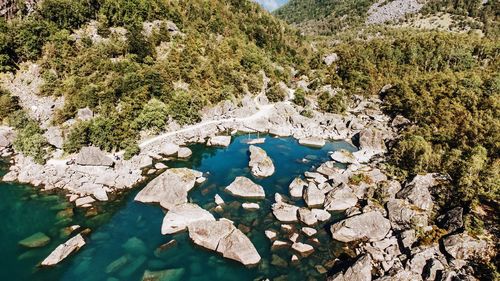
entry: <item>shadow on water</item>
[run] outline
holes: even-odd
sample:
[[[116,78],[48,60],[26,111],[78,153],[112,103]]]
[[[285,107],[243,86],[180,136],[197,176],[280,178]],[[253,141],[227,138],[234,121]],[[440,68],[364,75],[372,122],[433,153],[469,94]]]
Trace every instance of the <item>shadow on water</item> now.
[[[270,253],[270,243],[263,233],[268,229],[280,230],[281,224],[275,220],[270,211],[276,191],[287,196],[289,183],[296,177],[328,160],[328,151],[343,149],[354,151],[355,147],[345,142],[331,142],[321,149],[300,146],[295,139],[266,137],[266,143],[257,145],[266,150],[276,166],[276,173],[269,178],[257,179],[252,177],[248,168],[248,152],[247,135],[235,136],[229,148],[212,148],[199,144],[192,145],[193,155],[189,160],[164,162],[170,167],[188,167],[204,172],[208,180],[190,192],[190,202],[196,203],[210,211],[218,218],[224,217],[233,220],[238,228],[245,232],[254,244],[263,259],[260,265],[254,268],[246,268],[238,263],[227,260],[214,253],[201,249],[190,242],[187,233],[164,236],[159,233],[164,213],[159,206],[142,204],[132,200],[140,187],[125,195],[122,200],[102,206],[104,213],[87,219],[82,211],[77,211],[74,216],[61,222],[56,213],[67,208],[65,201],[59,196],[38,194],[29,186],[0,183],[0,214],[3,221],[0,236],[4,261],[0,266],[0,280],[77,280],[81,281],[106,280],[141,280],[145,270],[155,271],[166,270],[163,280],[253,280],[257,278],[286,276],[287,280],[305,280],[309,278],[322,280],[326,277],[318,272],[314,266],[324,264],[342,254],[342,244],[332,242],[324,225],[317,227],[319,244],[315,246],[315,253],[292,266],[289,261],[292,255],[290,249]],[[80,224],[93,230],[86,246],[75,255],[54,268],[37,270],[36,265],[53,249],[66,239],[61,233],[61,228],[73,224]],[[263,186],[266,192],[266,199],[257,201],[261,208],[257,211],[247,211],[240,207],[244,200],[233,198],[222,190],[238,176],[246,176]],[[17,244],[19,240],[40,231],[52,238],[50,244],[39,249],[27,250]],[[214,211],[214,194],[219,194],[227,204],[222,213]],[[158,247],[172,240],[176,240],[176,245],[162,252]],[[308,243],[314,243],[301,236],[299,240]],[[334,214],[332,221],[340,219],[340,214]],[[286,234],[280,233],[279,239],[286,240]],[[298,200],[297,205],[305,204]]]

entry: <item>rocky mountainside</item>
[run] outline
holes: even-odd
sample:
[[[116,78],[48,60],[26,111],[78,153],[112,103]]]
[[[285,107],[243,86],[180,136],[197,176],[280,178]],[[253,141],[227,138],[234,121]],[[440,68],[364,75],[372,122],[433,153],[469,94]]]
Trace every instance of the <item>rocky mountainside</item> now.
[[[392,26],[408,26],[425,29],[436,29],[450,31],[461,31],[478,30],[485,33],[498,35],[498,13],[499,5],[498,1],[483,1],[479,0],[469,1],[400,0],[356,0],[352,1],[336,0],[319,1],[315,0],[304,1],[300,0],[293,0],[273,13],[278,17],[297,26],[302,32],[312,34],[331,34],[358,27],[381,24],[388,24]]]

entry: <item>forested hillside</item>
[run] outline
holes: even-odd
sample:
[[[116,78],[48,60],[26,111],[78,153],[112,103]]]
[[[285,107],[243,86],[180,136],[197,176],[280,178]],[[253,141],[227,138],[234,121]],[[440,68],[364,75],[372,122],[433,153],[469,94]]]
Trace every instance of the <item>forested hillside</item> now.
[[[32,61],[41,65],[44,82],[40,93],[49,96],[61,96],[65,98],[64,106],[55,113],[54,124],[61,125],[75,117],[78,109],[89,107],[98,117],[90,121],[79,122],[71,126],[65,146],[66,153],[76,152],[82,145],[94,144],[108,151],[127,148],[131,152],[137,151],[135,144],[141,130],[149,130],[156,133],[163,129],[169,117],[181,124],[199,121],[199,109],[226,99],[239,99],[246,93],[256,94],[262,87],[262,70],[271,79],[271,83],[288,79],[292,66],[300,69],[306,65],[309,49],[300,36],[253,2],[236,0],[151,1],[135,0],[130,1],[110,0],[47,0],[38,3],[35,10],[28,14],[22,6],[11,20],[0,20],[0,71],[16,72],[23,62]],[[9,114],[1,114],[3,120],[26,130],[29,120],[16,109],[15,99],[2,94],[2,107],[8,109]],[[42,139],[24,141],[18,148],[41,160],[46,142]],[[39,129],[31,129],[22,134],[26,136],[39,136]]]

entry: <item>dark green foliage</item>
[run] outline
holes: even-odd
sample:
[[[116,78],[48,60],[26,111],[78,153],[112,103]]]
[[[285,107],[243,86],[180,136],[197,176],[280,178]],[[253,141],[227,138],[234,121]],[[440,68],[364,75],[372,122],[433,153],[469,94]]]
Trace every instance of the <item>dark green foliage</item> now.
[[[286,96],[286,94],[284,90],[278,85],[273,85],[266,91],[266,95],[269,101],[274,103],[275,102],[279,102],[284,100]]]
[[[309,29],[317,34],[331,34],[344,29],[361,25],[365,21],[368,10],[372,4],[377,1],[371,0],[290,0],[289,2],[274,12],[272,13],[287,22],[301,25],[304,29]]]
[[[324,92],[318,96],[318,105],[320,110],[326,112],[338,114],[340,114],[344,113],[347,108],[347,98],[344,94],[339,92],[332,96],[327,92]]]
[[[19,103],[18,102],[18,98],[12,96],[5,90],[1,88],[0,89],[0,124],[6,119],[14,112],[20,109]]]
[[[127,160],[131,159],[134,155],[136,155],[140,153],[140,147],[134,142],[129,144],[125,147],[124,159]]]
[[[70,29],[74,29],[78,28],[82,25],[95,17],[98,10],[100,1],[96,0],[45,0],[40,3],[39,14],[40,12],[41,17],[54,23],[60,28]]]
[[[43,130],[39,126],[37,122],[28,117],[25,112],[19,110],[12,114],[11,118],[9,118],[10,125],[17,129],[17,134],[15,139],[13,143],[14,148],[18,151],[22,152],[25,156],[29,156],[33,158],[35,162],[40,163],[40,164],[44,163],[47,152],[49,145],[46,139],[43,135]]]
[[[204,104],[203,100],[199,96],[195,94],[191,94],[184,91],[177,91],[173,93],[173,94],[171,99],[168,104],[168,111],[169,115],[177,121],[180,125],[195,123],[200,121],[200,116],[199,112],[202,108]]]
[[[298,88],[295,92],[295,96],[293,102],[298,105],[304,107],[306,105],[305,92],[302,88]]]
[[[63,147],[65,152],[70,153],[77,153],[82,147],[86,146],[89,142],[89,136],[90,126],[91,122],[86,121],[84,122],[79,122],[72,127],[70,131],[66,136],[64,145]]]

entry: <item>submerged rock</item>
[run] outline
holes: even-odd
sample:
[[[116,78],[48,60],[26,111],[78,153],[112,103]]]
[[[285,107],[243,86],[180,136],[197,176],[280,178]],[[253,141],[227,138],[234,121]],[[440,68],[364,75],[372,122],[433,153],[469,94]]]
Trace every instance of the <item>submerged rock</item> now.
[[[382,216],[382,214],[377,211],[372,211],[370,212],[350,217],[340,222],[336,223],[331,226],[331,230],[333,239],[343,242],[350,242],[360,240],[365,240],[375,241],[382,240],[388,233],[391,227],[390,221]]]
[[[230,185],[225,188],[225,191],[236,197],[247,198],[261,199],[265,198],[265,193],[263,187],[255,183],[249,179],[245,177],[237,177]]]
[[[218,146],[227,147],[230,145],[231,141],[231,136],[214,136],[207,141],[207,145],[210,146]]]
[[[202,220],[215,221],[215,219],[211,213],[205,210],[196,204],[187,203],[180,205],[174,207],[168,211],[163,220],[161,231],[162,235],[177,233],[186,230],[188,225],[194,222]]]
[[[251,241],[238,229],[229,221],[222,220],[218,221],[200,221],[192,223],[188,226],[189,236],[194,243],[207,249],[221,253],[224,257],[235,260],[245,265],[250,266],[258,264],[260,262],[261,258]]]
[[[113,160],[106,155],[103,151],[96,147],[83,147],[80,151],[76,157],[75,164],[83,166],[106,166],[110,167],[114,164]]]
[[[19,240],[19,245],[29,248],[35,248],[42,247],[46,245],[50,242],[50,237],[41,232],[38,232],[34,234],[20,241]]]
[[[85,245],[85,241],[81,234],[79,234],[60,245],[45,259],[41,263],[42,266],[51,266],[57,264],[63,260],[67,257],[72,253],[78,250]]]
[[[136,195],[135,200],[145,203],[159,203],[164,208],[168,210],[178,205],[187,203],[187,197],[188,193],[195,185],[197,178],[201,177],[202,173],[197,171],[185,168],[174,168],[166,171],[152,181]]]
[[[183,268],[178,268],[174,269],[169,269],[158,271],[154,271],[146,270],[143,275],[142,280],[143,281],[179,281],[183,280],[183,277],[185,273],[185,269]]]
[[[253,175],[257,177],[268,177],[275,173],[275,168],[272,160],[263,149],[253,145],[249,146],[250,154],[250,159],[249,166]]]

